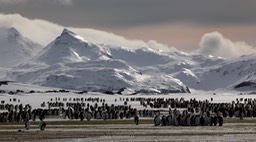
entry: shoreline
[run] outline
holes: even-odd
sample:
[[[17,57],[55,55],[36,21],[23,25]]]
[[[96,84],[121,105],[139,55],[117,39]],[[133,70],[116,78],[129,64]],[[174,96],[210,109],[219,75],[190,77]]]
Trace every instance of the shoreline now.
[[[153,124],[141,124],[137,125],[131,124],[109,124],[103,125],[99,124],[91,125],[48,125],[44,131],[40,131],[36,125],[32,125],[31,130],[25,130],[23,125],[9,125],[5,128],[6,125],[0,125],[0,141],[33,141],[40,142],[45,141],[49,142],[58,141],[83,141],[106,141],[104,140],[113,141],[142,141],[146,140],[151,141],[168,141],[168,139],[172,141],[203,141],[207,140],[212,141],[216,140],[216,138],[222,141],[249,141],[256,138],[256,125],[253,123],[224,123],[224,125],[220,127],[221,126],[153,126]],[[21,126],[21,129],[16,129]],[[16,128],[12,126],[17,126]]]

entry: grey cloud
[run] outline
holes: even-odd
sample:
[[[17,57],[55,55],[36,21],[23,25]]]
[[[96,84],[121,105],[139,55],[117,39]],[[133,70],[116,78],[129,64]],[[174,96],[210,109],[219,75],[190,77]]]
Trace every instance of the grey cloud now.
[[[15,4],[23,2],[26,2],[26,0],[0,0],[0,4]]]
[[[27,2],[27,0],[0,0],[0,3],[5,4],[17,4]],[[54,2],[65,5],[69,5],[73,3],[71,2],[74,0],[52,0],[49,2]],[[43,1],[40,2],[47,2],[47,0]],[[38,0],[37,2],[39,2]]]
[[[7,13],[19,13],[24,16],[31,18],[39,18],[51,21],[68,26],[76,26],[83,27],[87,26],[92,27],[117,27],[135,26],[166,23],[175,22],[180,22],[200,24],[213,24],[246,23],[256,23],[255,17],[256,13],[256,0],[207,0],[192,0],[194,1],[183,0],[111,0],[57,0],[59,2],[63,2],[62,4],[70,5],[63,7],[63,5],[56,5],[56,0],[28,0],[26,4],[0,6],[0,12]]]
[[[58,0],[56,1],[64,5],[71,5],[73,0]]]
[[[59,36],[61,32],[64,28],[62,25],[60,25],[43,20],[34,19],[34,20],[29,19],[21,16],[18,14],[14,14],[6,15],[0,14],[0,28],[6,28],[15,27],[19,31],[26,37],[35,41],[44,46],[48,44],[58,36]],[[67,28],[81,36],[85,39],[91,42],[99,44],[105,44],[115,46],[124,46],[133,48],[137,48],[146,47],[147,43],[137,40],[129,40],[121,36],[106,32],[97,30],[84,28],[80,28],[66,27]],[[149,46],[151,47],[158,46],[160,49],[161,45],[160,44],[156,44],[154,45]]]
[[[28,19],[17,14],[13,15],[6,15],[0,14],[0,27],[7,27],[5,28],[13,27],[17,28],[22,34],[31,39],[38,42],[43,45],[46,45],[54,39],[60,34],[64,27],[62,25],[58,25],[44,20],[33,19],[35,20]],[[251,54],[256,52],[255,48],[249,45],[244,42],[235,42],[228,39],[224,37],[221,33],[217,32],[206,33],[206,34],[202,36],[199,46],[200,46],[199,50],[199,54],[207,55],[211,55],[225,57],[229,58],[236,57],[247,54]],[[165,51],[164,52],[176,50],[175,48],[172,48],[152,40],[147,43],[142,41],[136,40],[129,40],[122,37],[114,34],[92,29],[67,27],[72,31],[80,35],[89,41],[100,44],[106,44],[116,46],[124,46],[132,48],[148,47],[152,49]]]

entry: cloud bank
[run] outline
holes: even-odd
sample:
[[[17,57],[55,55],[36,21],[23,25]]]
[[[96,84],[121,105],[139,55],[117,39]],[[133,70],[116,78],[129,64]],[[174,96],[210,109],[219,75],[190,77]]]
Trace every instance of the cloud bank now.
[[[1,3],[4,4],[16,4],[21,2],[25,2],[27,0],[0,0],[0,5]]]
[[[125,38],[121,36],[116,35],[112,33],[97,30],[93,29],[81,28],[67,27],[46,21],[45,20],[35,19],[32,20],[21,16],[22,15],[16,14],[10,14],[8,15],[0,14],[0,27],[5,27],[7,28],[14,27],[19,31],[25,36],[44,46],[45,46],[55,39],[58,35],[59,36],[64,28],[67,28],[72,31],[83,37],[85,40],[98,44],[104,44],[111,45],[117,47],[123,46],[128,47],[132,49],[148,47],[152,49],[153,49],[165,52],[169,52],[176,51],[177,49],[173,47],[169,47],[166,45],[156,42],[158,41],[151,40],[147,42],[145,42],[141,40],[130,40]]]
[[[0,5],[1,3],[4,4],[15,4],[24,3],[28,1],[29,0],[0,0]],[[73,0],[44,0],[45,2],[49,1],[48,2],[54,2],[58,4],[65,5],[72,5]],[[36,0],[32,0],[34,1]],[[51,3],[53,4],[55,3]]]
[[[57,2],[63,5],[68,5],[66,6],[71,5],[72,5],[72,1],[74,0],[54,0]]]
[[[217,32],[210,32],[212,33],[207,33],[203,35],[199,44],[199,54],[206,55],[210,55],[223,57],[228,58],[238,57],[242,55],[251,54],[256,52],[254,47],[253,47],[249,45],[244,42],[234,42],[229,39],[225,38],[221,33]]]
[[[86,40],[98,44],[105,44],[117,47],[122,46],[133,48],[138,48],[149,47],[149,48],[165,52],[178,51],[174,48],[157,42],[158,41],[151,40],[147,42],[140,40],[130,40],[120,36],[110,33],[93,29],[82,28],[66,27],[53,23],[44,20],[36,19],[29,19],[22,16],[18,14],[10,14],[8,15],[0,14],[0,28],[3,27],[7,28],[14,27],[19,31],[25,36],[35,41],[44,46],[45,46],[55,39],[61,33],[64,28],[67,28],[83,37]],[[203,35],[199,44],[199,48],[197,54],[219,56],[227,58],[239,57],[239,56],[247,54],[251,54],[256,52],[255,48],[249,45],[244,42],[234,42],[224,37],[221,33],[217,32],[207,33]]]
[[[0,14],[0,27],[4,27],[8,28],[13,27],[17,28],[23,35],[35,41],[44,46],[45,46],[55,39],[56,37],[60,35],[60,34],[64,28],[67,28],[83,37],[85,40],[99,44],[106,44],[116,46],[124,46],[137,48],[146,47],[148,44],[142,41],[138,40],[130,40],[123,38],[125,37],[120,36],[110,33],[93,29],[80,28],[68,27],[64,27],[61,25],[56,24],[43,20],[37,19],[33,19],[33,20],[20,16],[22,15],[16,14],[10,14],[8,15]]]

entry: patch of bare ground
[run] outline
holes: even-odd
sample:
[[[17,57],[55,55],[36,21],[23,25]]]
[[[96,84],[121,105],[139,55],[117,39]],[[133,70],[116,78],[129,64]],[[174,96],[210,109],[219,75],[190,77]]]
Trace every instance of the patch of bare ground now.
[[[231,119],[229,120],[224,120],[228,122],[223,124],[225,125],[221,127],[219,126],[160,126],[156,127],[149,121],[144,121],[144,124],[134,125],[131,120],[127,121],[129,122],[121,121],[115,125],[115,121],[108,122],[92,121],[91,120],[91,124],[86,124],[90,122],[64,121],[61,122],[57,121],[51,121],[47,122],[46,130],[40,131],[38,127],[37,122],[33,122],[30,130],[24,130],[22,123],[16,124],[0,125],[0,142],[13,141],[19,141],[17,142],[29,141],[44,142],[42,141],[50,142],[59,141],[61,142],[76,141],[80,142],[85,141],[95,142],[108,141],[117,141],[121,142],[128,141],[140,141],[138,142],[147,141],[215,141],[252,141],[256,139],[256,124],[251,122],[253,122],[256,120],[247,120]]]

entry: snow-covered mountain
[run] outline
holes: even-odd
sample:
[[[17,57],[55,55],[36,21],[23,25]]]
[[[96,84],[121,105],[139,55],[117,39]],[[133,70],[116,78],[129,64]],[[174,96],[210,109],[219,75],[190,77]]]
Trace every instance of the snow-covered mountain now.
[[[114,58],[118,58],[125,61],[136,69],[143,73],[154,75],[165,74],[169,75],[180,80],[187,86],[190,88],[202,90],[214,90],[218,89],[247,91],[248,90],[252,91],[256,89],[256,55],[249,55],[231,59],[227,59],[219,57],[210,56],[194,55],[188,55],[181,53],[183,52],[175,51],[168,53],[164,53],[153,50],[147,48],[134,50],[130,50],[125,48],[111,48],[110,46],[110,51]]]
[[[0,67],[1,72],[0,77],[5,80],[14,80],[18,82],[26,83],[44,86],[71,89],[93,91],[115,91],[126,88],[132,92],[146,92],[159,93],[182,92],[189,92],[189,88],[204,90],[228,89],[233,90],[254,90],[256,87],[256,55],[249,55],[238,58],[230,59],[226,59],[218,57],[197,55],[189,55],[177,50],[169,52],[163,52],[147,47],[136,49],[130,49],[126,47],[115,47],[108,45],[99,45],[85,40],[78,35],[66,29],[59,36],[43,49],[37,44],[24,37],[14,28],[2,30],[0,34],[0,43],[7,46],[0,46],[1,54],[0,59],[7,62],[1,62]],[[11,66],[20,63],[8,70],[5,66]]]
[[[201,81],[192,88],[204,88],[204,90],[213,90],[221,88],[234,89],[241,90],[246,91],[244,90],[251,91],[256,89],[255,85],[256,79],[255,74],[256,76],[256,55],[247,55],[239,58],[231,59],[227,60],[224,62],[215,66],[211,67],[207,69],[203,69],[195,71],[195,74],[197,74]]]
[[[256,55],[248,55],[237,58],[229,59],[218,58],[210,56],[211,57],[206,57],[195,55],[193,55],[191,60],[197,61],[197,65],[193,66],[189,68],[184,68],[177,72],[172,74],[172,76],[179,79],[190,88],[204,90],[219,90],[217,89],[224,90],[222,89],[229,90],[252,91],[256,90]]]
[[[30,60],[23,63],[15,67],[7,74],[7,78],[11,80],[15,80],[19,82],[34,84],[38,85],[71,89],[93,91],[108,91],[119,90],[125,88],[138,92],[168,93],[173,92],[189,92],[189,89],[179,80],[174,78],[170,75],[166,74],[157,74],[159,75],[144,73],[140,72],[138,66],[149,66],[147,60],[155,61],[151,58],[155,56],[157,61],[162,64],[167,63],[170,58],[147,48],[144,50],[128,51],[128,49],[124,49],[118,54],[113,54],[113,48],[112,50],[108,47],[94,44],[85,40],[71,31],[64,29],[60,36],[53,41],[36,56]],[[131,52],[135,52],[135,56],[129,58]],[[137,59],[137,64],[135,65]]]
[[[29,59],[37,54],[42,48],[42,46],[31,40],[21,35],[21,33],[16,30],[16,29],[12,27],[10,28],[0,28],[0,54],[1,52],[0,61],[0,67],[11,67],[20,63],[24,62],[24,61]]]
[[[109,59],[113,57],[103,48],[95,44],[86,41],[81,37],[66,29],[65,28],[59,37],[58,37],[45,48],[36,58],[37,61],[41,61],[46,63],[47,64],[66,63],[81,62],[89,60],[104,59]]]

